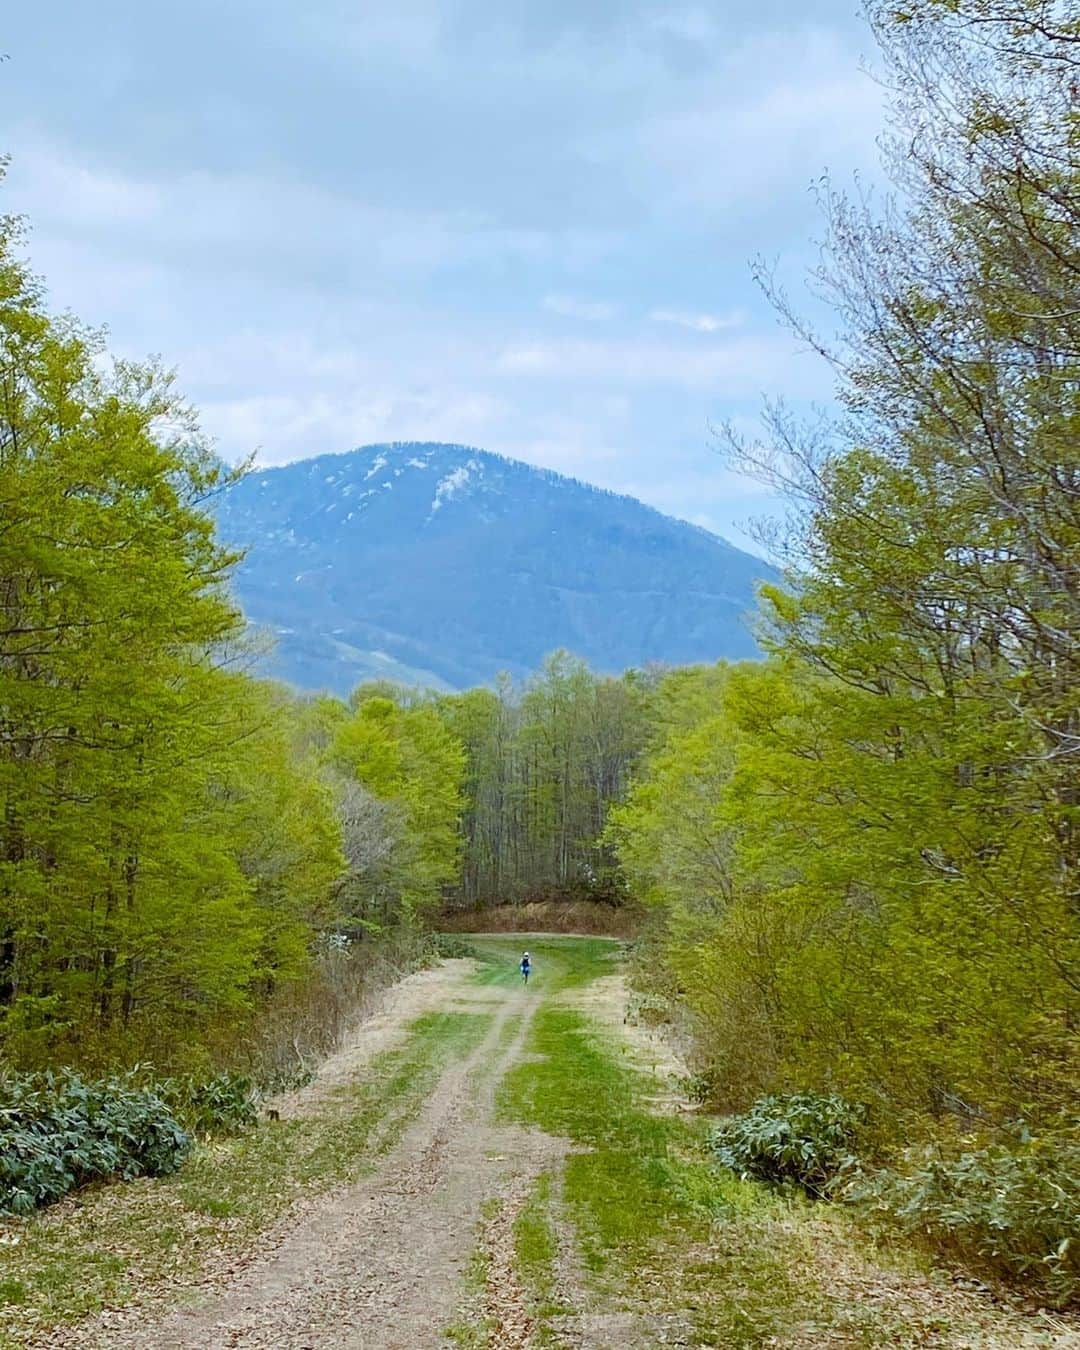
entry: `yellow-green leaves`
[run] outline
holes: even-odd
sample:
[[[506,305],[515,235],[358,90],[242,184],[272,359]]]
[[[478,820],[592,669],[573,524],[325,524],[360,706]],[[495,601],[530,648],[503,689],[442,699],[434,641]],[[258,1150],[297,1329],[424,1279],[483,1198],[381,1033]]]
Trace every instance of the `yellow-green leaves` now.
[[[343,868],[333,802],[310,765],[293,755],[288,702],[233,671],[242,650],[244,624],[226,589],[234,555],[218,543],[204,503],[228,475],[199,437],[193,417],[161,367],[124,362],[109,366],[99,337],[46,314],[38,287],[12,257],[10,229],[0,228],[0,1051],[23,1061],[196,1057],[217,1023],[249,1007],[269,982],[303,972],[313,932],[329,918],[331,885]]]

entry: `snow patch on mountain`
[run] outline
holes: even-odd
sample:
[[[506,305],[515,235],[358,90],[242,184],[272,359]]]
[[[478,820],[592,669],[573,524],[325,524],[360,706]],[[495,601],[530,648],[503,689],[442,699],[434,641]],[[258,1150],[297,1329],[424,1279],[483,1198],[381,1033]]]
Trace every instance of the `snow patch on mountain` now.
[[[478,476],[483,472],[482,465],[475,459],[470,458],[464,465],[460,465],[438,482],[431,505],[429,519],[449,500],[456,496],[466,485],[474,474]]]
[[[373,477],[383,469],[387,464],[387,459],[384,455],[379,454],[372,463],[369,469],[364,475],[365,479],[369,479]]]

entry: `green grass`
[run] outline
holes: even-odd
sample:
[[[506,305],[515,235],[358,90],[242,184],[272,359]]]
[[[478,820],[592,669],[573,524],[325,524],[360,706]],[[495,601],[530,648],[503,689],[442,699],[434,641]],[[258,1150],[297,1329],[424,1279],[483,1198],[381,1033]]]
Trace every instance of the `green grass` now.
[[[562,1199],[577,1235],[582,1261],[604,1297],[643,1311],[674,1311],[691,1305],[697,1334],[705,1344],[758,1345],[779,1332],[802,1291],[783,1277],[782,1262],[765,1241],[750,1243],[748,1259],[729,1262],[719,1279],[710,1255],[717,1231],[726,1225],[739,1234],[786,1211],[786,1202],[713,1166],[705,1148],[705,1124],[693,1118],[657,1114],[646,1101],[655,1091],[655,1081],[632,1068],[583,1011],[546,996],[535,1017],[527,1050],[530,1058],[507,1073],[497,1096],[501,1116],[571,1140],[578,1147],[566,1159]],[[611,941],[562,939],[530,945],[539,971],[547,972],[545,994],[570,992],[611,971],[617,948]],[[554,1234],[549,1216],[550,1180],[520,1217],[514,1233],[523,1281],[541,1309],[553,1291]],[[484,941],[493,968],[480,973],[489,984],[505,980],[507,957],[520,943]]]
[[[656,1080],[632,1067],[625,1044],[606,1034],[573,1001],[575,992],[614,970],[622,947],[612,939],[470,936],[478,964],[475,985],[516,990],[523,944],[534,957],[535,975],[524,997],[537,1000],[524,1059],[507,1074],[496,1093],[500,1116],[572,1141],[562,1178],[542,1176],[513,1227],[515,1266],[539,1328],[538,1344],[553,1344],[549,1320],[569,1310],[557,1306],[558,1234],[568,1218],[598,1307],[693,1324],[694,1344],[748,1349],[780,1343],[853,1347],[980,1344],[980,1326],[960,1314],[953,1323],[932,1300],[903,1301],[904,1266],[877,1254],[844,1214],[746,1182],[712,1165],[706,1146],[706,1122],[691,1116],[656,1113]],[[449,1062],[466,1056],[490,1029],[493,1013],[451,1011],[418,1018],[401,1048],[374,1059],[361,1079],[324,1098],[304,1120],[269,1123],[232,1141],[201,1147],[176,1177],[91,1189],[29,1219],[0,1222],[0,1347],[47,1343],[47,1329],[107,1305],[117,1306],[162,1280],[188,1281],[222,1248],[240,1248],[302,1194],[355,1180],[371,1170],[419,1112]],[[468,1277],[473,1301],[446,1334],[472,1350],[491,1344],[491,1329],[478,1296],[488,1277],[482,1248]],[[875,1302],[874,1271],[885,1265],[896,1279]],[[500,1051],[520,1032],[521,1020],[512,1015],[501,1030]]]
[[[658,1114],[649,1099],[656,1093],[656,1080],[630,1066],[625,1051],[569,1000],[543,996],[571,991],[611,971],[615,946],[609,942],[562,939],[530,943],[538,971],[536,994],[543,999],[534,1019],[524,1061],[508,1072],[497,1094],[502,1117],[571,1140],[577,1148],[567,1156],[561,1196],[592,1288],[602,1307],[692,1323],[696,1345],[748,1348],[804,1341],[845,1347],[908,1346],[937,1343],[945,1322],[935,1308],[864,1299],[860,1262],[870,1254],[864,1238],[831,1209],[745,1181],[713,1165],[706,1145],[707,1122],[691,1115]],[[554,1237],[547,1213],[550,1191],[522,1214],[515,1232],[521,1276],[539,1308],[553,1285]],[[521,939],[473,940],[487,963],[478,977],[490,984],[513,979],[506,962],[520,951]]]
[[[489,986],[516,986],[522,984],[518,964],[527,941],[533,967],[528,986],[528,993],[542,1000],[557,992],[584,986],[600,976],[613,973],[623,945],[611,938],[595,938],[469,935],[469,943],[481,965],[472,978],[474,983]]]
[[[580,1011],[555,1005],[541,1009],[535,1021],[530,1049],[542,1059],[511,1069],[500,1090],[500,1110],[507,1116],[588,1147],[568,1157],[563,1194],[579,1228],[586,1265],[601,1272],[613,1259],[624,1265],[635,1263],[673,1222],[700,1222],[723,1208],[737,1184],[705,1161],[700,1130],[676,1117],[656,1115],[640,1103],[651,1085],[615,1058]]]
[[[541,1346],[557,1344],[549,1319],[572,1311],[557,1300],[556,1273],[558,1242],[553,1215],[554,1188],[552,1175],[544,1172],[537,1178],[528,1201],[516,1218],[513,1226],[514,1260],[516,1272],[529,1301],[530,1311],[535,1319],[537,1343]]]
[[[297,1119],[266,1123],[235,1139],[200,1147],[174,1177],[90,1189],[30,1218],[1,1223],[0,1346],[17,1346],[50,1326],[73,1321],[102,1307],[120,1305],[147,1286],[168,1278],[185,1279],[197,1272],[205,1255],[220,1247],[240,1247],[284,1211],[300,1194],[358,1180],[399,1138],[415,1118],[449,1062],[466,1056],[490,1029],[492,1014],[455,1011],[425,1015],[412,1023],[403,1047],[375,1057],[361,1078],[322,1098],[313,1114]]]
[[[549,1301],[554,1289],[554,1266],[557,1244],[550,1213],[552,1193],[552,1177],[546,1173],[538,1177],[529,1200],[516,1219],[513,1228],[516,1267],[523,1284],[539,1303]]]

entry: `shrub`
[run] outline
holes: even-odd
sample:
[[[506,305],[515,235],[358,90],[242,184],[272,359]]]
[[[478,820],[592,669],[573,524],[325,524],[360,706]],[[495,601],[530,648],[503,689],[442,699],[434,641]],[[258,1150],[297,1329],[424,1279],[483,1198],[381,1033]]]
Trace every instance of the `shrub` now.
[[[176,1170],[192,1146],[192,1140],[154,1090],[136,1085],[131,1075],[88,1083],[72,1072],[0,1077],[0,1212],[27,1213],[92,1180],[106,1178],[131,1179],[140,1175],[162,1175]]]
[[[794,1183],[813,1196],[824,1196],[842,1173],[856,1164],[852,1146],[862,1117],[861,1110],[833,1095],[798,1094],[760,1098],[746,1113],[722,1119],[713,1136],[712,1145],[718,1161],[744,1179],[752,1178],[776,1184]]]
[[[283,982],[260,1008],[258,1017],[237,1019],[234,1029],[222,1035],[214,1048],[214,1061],[249,1075],[266,1092],[306,1080],[316,1064],[340,1047],[383,990],[405,975],[429,963],[432,950],[428,935],[401,925],[341,948],[321,948],[305,978]]]
[[[629,998],[627,1008],[627,1021],[648,1027],[653,1027],[670,1024],[672,1020],[672,1003],[662,996],[651,992],[634,992]]]
[[[692,1072],[679,1078],[676,1083],[689,1102],[697,1106],[704,1106],[715,1098],[718,1085],[718,1072],[712,1067]]]
[[[207,1079],[201,1079],[191,1074],[151,1082],[151,1086],[181,1124],[192,1134],[199,1136],[235,1134],[257,1123],[260,1094],[250,1076],[225,1071]]]
[[[944,1255],[999,1279],[1020,1280],[1060,1305],[1080,1298],[1080,1144],[1058,1139],[1009,1146],[995,1145],[946,1159],[928,1149],[909,1154],[901,1171],[879,1171],[857,1177],[846,1196],[888,1223],[924,1240]]]

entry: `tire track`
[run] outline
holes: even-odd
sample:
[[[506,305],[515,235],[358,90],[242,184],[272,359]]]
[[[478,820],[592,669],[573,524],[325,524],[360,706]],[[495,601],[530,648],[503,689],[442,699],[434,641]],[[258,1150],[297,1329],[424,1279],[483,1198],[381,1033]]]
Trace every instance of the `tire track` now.
[[[203,1350],[231,1347],[273,1347],[277,1350],[321,1350],[326,1347],[372,1350],[414,1350],[445,1345],[443,1330],[454,1314],[475,1231],[486,1199],[509,1185],[523,1184],[562,1157],[563,1144],[540,1133],[493,1125],[494,1092],[501,1075],[520,1057],[537,1002],[524,989],[508,989],[482,1042],[465,1060],[448,1068],[421,1113],[371,1178],[322,1198],[285,1233],[276,1248],[239,1272],[217,1295],[148,1323],[135,1323],[79,1338],[79,1344],[150,1350]]]

